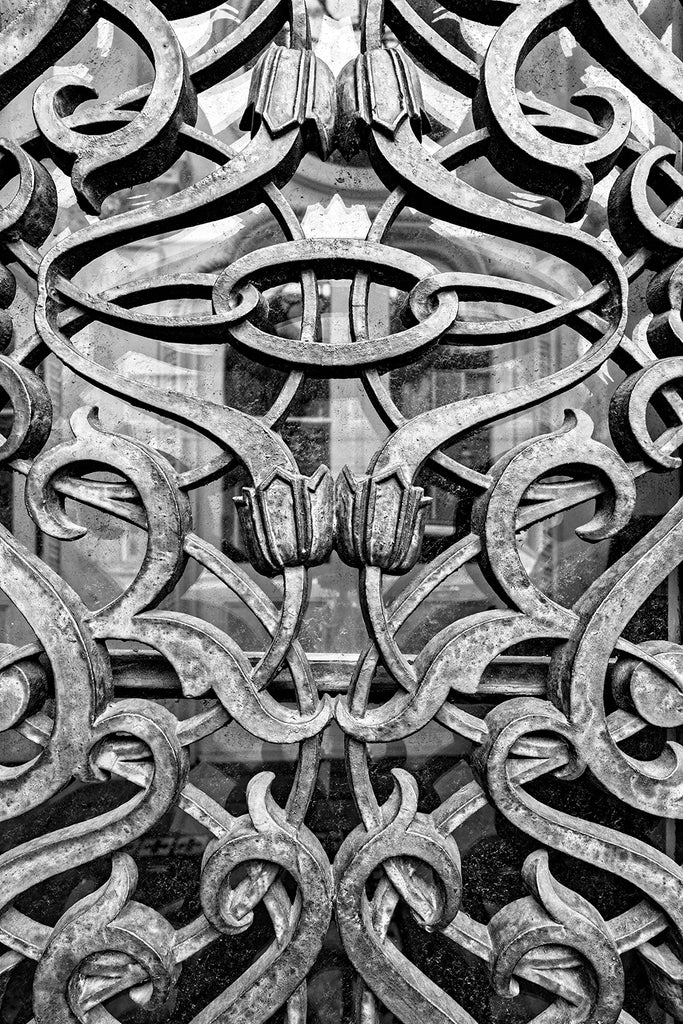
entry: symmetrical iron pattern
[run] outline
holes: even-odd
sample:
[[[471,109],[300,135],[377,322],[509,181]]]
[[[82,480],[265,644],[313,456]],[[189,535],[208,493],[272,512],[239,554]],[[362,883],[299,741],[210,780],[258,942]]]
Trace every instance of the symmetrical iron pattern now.
[[[114,1021],[101,1003],[127,990],[159,1021],[187,960],[225,935],[247,933],[262,902],[275,939],[193,1019],[196,1024],[269,1020],[281,1007],[289,1024],[306,1020],[307,980],[333,919],[358,978],[356,1019],[375,1024],[387,1010],[399,1021],[464,1024],[473,1016],[411,961],[392,939],[392,918],[402,903],[420,927],[489,964],[492,990],[513,997],[524,980],[548,997],[536,1021],[626,1022],[623,956],[636,948],[663,1010],[683,1017],[683,871],[672,855],[631,834],[543,803],[533,781],[551,775],[569,789],[581,775],[631,809],[671,820],[683,817],[683,755],[668,731],[683,723],[681,649],[665,635],[637,643],[623,636],[632,617],[677,566],[683,549],[683,506],[679,502],[602,572],[572,608],[554,601],[531,580],[517,546],[519,532],[594,501],[596,514],[579,532],[586,543],[619,536],[632,518],[639,481],[649,472],[676,472],[682,435],[683,182],[670,149],[644,146],[631,131],[632,95],[675,134],[683,132],[683,66],[626,0],[442,0],[450,15],[494,28],[481,60],[450,42],[407,0],[365,0],[361,52],[336,77],[311,45],[306,0],[262,0],[235,29],[198,59],[187,59],[173,21],[209,7],[193,0],[44,0],[10,7],[0,38],[0,96],[6,105],[30,85],[35,131],[2,142],[2,181],[19,185],[0,211],[1,382],[11,414],[1,462],[25,481],[26,505],[40,534],[66,543],[84,535],[71,509],[88,506],[147,531],[146,552],[135,578],[105,607],[89,608],[63,578],[1,526],[0,588],[35,631],[37,644],[6,648],[0,674],[0,723],[39,746],[30,761],[0,769],[0,805],[5,822],[40,807],[73,780],[106,788],[118,776],[138,791],[122,805],[22,842],[0,855],[0,971],[7,976],[27,958],[37,962],[33,991],[35,1024]],[[93,320],[115,331],[171,343],[229,345],[243,358],[285,373],[277,398],[263,416],[129,377],[87,355],[77,337]],[[472,395],[406,417],[388,388],[386,372],[418,362],[436,346],[491,348],[532,339],[540,348],[561,324],[580,340],[572,359],[508,390]],[[102,292],[78,283],[78,273],[124,244],[253,209],[265,203],[286,239],[250,251],[216,272],[147,277]],[[364,474],[301,471],[281,432],[301,384],[308,378],[356,378],[390,430]],[[405,208],[493,237],[513,240],[534,260],[547,253],[585,275],[585,288],[571,296],[509,277],[447,272],[388,240]],[[365,238],[308,237],[282,190],[307,153],[351,161],[364,152],[388,192]],[[51,440],[52,402],[40,368],[50,355],[93,388],[205,435],[221,448],[213,460],[179,470],[155,447],[108,428],[94,407],[73,411],[70,440]],[[298,635],[306,616],[309,572],[335,551],[356,573],[368,642],[340,693],[321,687]],[[176,806],[210,835],[198,880],[201,914],[181,929],[135,898],[137,870],[130,848]],[[298,767],[287,800],[275,801],[270,772],[255,772],[248,789],[248,813],[237,818],[188,778],[188,747],[234,720],[258,741],[298,748]],[[522,871],[527,892],[482,923],[463,911],[459,829],[487,805],[535,841]],[[427,813],[411,773],[396,769],[394,792],[384,801],[373,788],[368,745],[404,739],[434,721],[472,743],[475,776]],[[554,431],[522,440],[483,473],[456,458],[459,438],[594,379],[609,361],[625,375],[609,402],[609,443],[584,411],[570,411]],[[536,43],[565,28],[624,89],[598,86],[575,98],[591,120],[518,92],[517,71]],[[102,17],[143,47],[153,66],[152,81],[104,103],[77,74],[44,76]],[[205,568],[256,616],[272,639],[265,651],[251,659],[227,630],[182,612],[161,609],[190,560]],[[331,861],[305,819],[316,784],[322,737],[335,721],[345,735],[348,779],[360,820]],[[194,532],[189,500],[238,461],[251,477],[236,502],[247,557],[258,574],[282,580],[279,604],[235,561]],[[396,640],[399,629],[441,584],[474,563],[500,599],[496,608],[453,618],[410,657]],[[195,712],[181,720],[151,695],[117,696],[110,653],[125,642],[146,646],[170,667]],[[48,926],[14,906],[29,889],[102,856],[111,857],[110,879]],[[198,95],[253,62],[242,145],[231,148],[196,127]],[[431,500],[415,480],[427,465],[472,498],[471,529],[429,560],[423,553]],[[552,874],[553,850],[627,880],[641,896],[611,920]],[[495,660],[533,641],[551,653],[543,684],[498,692],[485,719],[468,712]],[[107,196],[163,174],[185,152],[216,165],[204,178],[142,207],[98,218]],[[444,147],[431,135],[420,81],[440,80],[470,103],[475,128]],[[350,281],[349,341],[324,338],[319,327],[322,280]],[[299,284],[303,309],[298,337],[279,335],[266,290]],[[53,167],[66,174],[89,225],[72,233],[53,232],[59,208]],[[405,297],[399,316],[381,337],[368,317],[370,290],[379,283]],[[582,220],[599,183],[608,183],[609,233],[594,238]],[[509,183],[509,194],[487,195],[463,169],[483,159]],[[644,274],[649,314],[626,334],[630,288]],[[513,187],[525,187],[558,203],[555,218],[512,201]],[[34,323],[14,300],[17,269],[35,279]],[[204,313],[150,312],[139,308],[180,298],[208,300]],[[515,316],[491,317],[491,302],[516,308]],[[292,691],[273,687],[285,667]],[[649,748],[624,744],[643,733]]]

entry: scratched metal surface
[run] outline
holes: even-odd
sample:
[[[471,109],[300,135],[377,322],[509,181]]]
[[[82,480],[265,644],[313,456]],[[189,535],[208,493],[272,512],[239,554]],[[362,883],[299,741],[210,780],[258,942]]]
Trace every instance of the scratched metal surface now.
[[[683,664],[673,583],[683,551],[683,506],[677,499],[683,424],[683,182],[676,161],[683,120],[680,10],[619,0],[374,0],[325,6],[304,0],[261,0],[238,9],[182,0],[6,0],[0,7],[0,98],[7,137],[0,140],[0,385],[4,394],[0,571],[4,620],[0,669],[0,1015],[8,1024],[306,1021],[425,1024],[513,1021],[641,1024],[683,1015],[683,869],[678,865],[674,823],[683,816],[683,759],[673,731],[683,723]],[[169,862],[193,855],[183,915],[151,899],[142,865],[168,839]],[[364,455],[360,466],[320,457],[326,409],[356,388],[347,452]],[[472,901],[473,868],[513,839],[524,855],[496,898]],[[247,793],[231,801],[211,773],[211,751],[240,760]],[[414,766],[446,737],[453,754],[437,781]],[[586,76],[571,108],[557,83],[578,53]],[[545,524],[563,533],[566,558],[545,571]],[[333,936],[353,985],[319,970]],[[448,961],[483,971],[489,996],[476,998]],[[223,983],[199,984],[212,950],[230,966]],[[327,827],[345,800],[356,805],[333,843]],[[119,71],[132,51],[146,55],[125,84]],[[502,839],[471,849],[494,818]],[[377,750],[410,752],[378,770]],[[624,887],[618,913],[603,898],[612,885]],[[184,846],[163,832],[181,817]],[[63,793],[81,800],[80,813],[64,812]],[[17,1011],[20,987],[33,1008]]]

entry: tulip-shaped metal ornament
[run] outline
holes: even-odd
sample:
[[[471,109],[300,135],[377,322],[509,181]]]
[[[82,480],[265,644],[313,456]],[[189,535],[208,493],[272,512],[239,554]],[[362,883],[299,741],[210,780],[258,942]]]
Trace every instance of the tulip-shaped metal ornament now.
[[[346,466],[337,480],[335,487],[336,509],[336,546],[342,560],[353,566],[376,566],[389,573],[400,574],[408,572],[414,565],[419,555],[431,498],[424,496],[424,488],[412,485],[403,467],[389,469],[379,476],[367,476],[355,477]]]
[[[243,488],[242,495],[234,498],[250,561],[259,572],[269,576],[277,575],[286,567],[303,566],[310,567],[326,561],[332,550],[334,526],[334,484],[329,468],[321,465],[316,472],[308,477],[287,467],[277,467],[265,480],[254,487]]]

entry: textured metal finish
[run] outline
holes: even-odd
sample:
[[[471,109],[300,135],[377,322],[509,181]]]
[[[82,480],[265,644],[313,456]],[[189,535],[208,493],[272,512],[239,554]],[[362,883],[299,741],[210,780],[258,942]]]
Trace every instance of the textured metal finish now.
[[[683,498],[601,572],[572,607],[554,600],[531,578],[519,551],[519,532],[594,501],[594,517],[577,531],[586,543],[620,536],[633,518],[639,480],[652,472],[677,473],[683,433],[683,182],[670,149],[637,141],[627,89],[675,133],[683,132],[683,66],[626,0],[444,0],[448,14],[487,26],[490,40],[480,62],[443,38],[409,0],[365,0],[362,52],[335,76],[312,46],[305,0],[262,0],[230,36],[189,60],[173,28],[198,5],[176,0],[43,0],[17,6],[0,31],[0,98],[8,105],[104,17],[143,47],[153,68],[153,81],[107,102],[70,70],[31,86],[35,131],[0,143],[2,181],[17,187],[0,212],[0,384],[12,413],[0,461],[25,482],[26,505],[39,534],[68,544],[86,534],[73,509],[88,506],[146,531],[146,550],[136,575],[109,604],[89,608],[60,574],[0,525],[0,588],[34,630],[36,643],[6,648],[0,664],[0,726],[38,744],[38,753],[21,765],[0,768],[0,810],[5,821],[37,809],[73,780],[106,786],[118,776],[138,793],[113,809],[41,834],[0,854],[0,973],[9,975],[24,958],[37,961],[33,1001],[36,1024],[115,1020],[101,1002],[127,990],[160,1021],[186,960],[226,935],[246,933],[263,903],[275,936],[253,963],[194,1017],[194,1024],[266,1021],[283,1005],[289,1024],[306,1020],[307,980],[333,919],[358,979],[357,1020],[377,1024],[381,1005],[406,1024],[464,1024],[473,1020],[454,992],[443,992],[392,940],[392,917],[402,902],[419,926],[488,963],[492,992],[513,997],[524,979],[548,996],[535,1021],[634,1022],[624,1005],[624,953],[637,948],[662,1009],[683,1015],[683,871],[672,855],[629,833],[545,804],[531,783],[551,775],[569,788],[581,775],[631,809],[674,820],[683,818],[683,753],[668,731],[683,724],[683,650],[667,635],[627,640],[628,623],[682,559]],[[77,337],[92,321],[144,338],[195,345],[221,344],[279,375],[281,391],[263,416],[156,384],[95,361]],[[445,347],[475,351],[533,339],[541,347],[562,324],[581,340],[572,356],[510,389],[468,395],[406,417],[398,408],[383,375]],[[144,277],[106,291],[90,290],[75,275],[126,244],[251,210],[264,203],[287,239],[255,248],[215,272]],[[363,474],[301,471],[281,431],[305,377],[359,380],[389,431]],[[440,269],[392,241],[392,227],[405,208],[527,248],[530,262],[548,253],[585,276],[585,288],[571,295],[514,278]],[[308,153],[349,162],[364,154],[388,192],[365,237],[307,237],[283,189]],[[178,807],[210,835],[198,885],[199,917],[181,928],[135,898],[138,870],[128,847]],[[53,438],[51,397],[40,368],[48,356],[117,402],[192,428],[219,446],[216,458],[180,470],[154,446],[109,429],[94,407],[73,411],[70,437]],[[248,813],[237,818],[188,778],[188,748],[232,721],[267,744],[298,745],[298,768],[286,802],[274,799],[271,772],[255,772],[248,787]],[[480,922],[461,909],[464,880],[457,830],[488,805],[534,841],[522,871],[527,893]],[[433,722],[472,743],[477,780],[456,784],[435,810],[422,811],[416,778],[396,768],[393,794],[380,798],[372,782],[368,744],[401,741]],[[526,437],[481,472],[454,458],[453,447],[463,437],[596,379],[609,360],[625,374],[598,429],[585,410],[569,410],[555,429]],[[329,650],[325,664],[307,654],[298,638],[307,615],[310,572],[334,551],[355,570],[368,647],[355,660]],[[539,41],[566,28],[615,80],[574,97],[591,121],[518,91],[517,69]],[[234,501],[252,568],[281,582],[280,604],[233,560],[194,531],[189,495],[226,474],[238,461],[251,479]],[[331,861],[306,817],[315,790],[323,735],[335,724],[345,733],[348,781],[360,818]],[[158,607],[176,588],[189,562],[202,567],[250,610],[271,640],[255,657],[222,628],[197,616]],[[409,656],[396,637],[403,624],[449,577],[476,565],[499,606],[452,618]],[[104,855],[111,859],[110,879],[47,926],[14,906],[30,888]],[[198,95],[253,62],[241,146],[232,148],[197,127]],[[471,498],[471,528],[430,560],[424,552],[431,500],[417,476],[430,465]],[[628,880],[641,898],[612,920],[553,874],[552,850]],[[206,176],[143,207],[98,217],[107,196],[163,174],[184,152],[200,155],[216,165]],[[427,73],[467,99],[474,128],[444,146],[433,139],[420,79]],[[485,158],[508,182],[555,200],[564,212],[555,218],[472,185],[472,162]],[[320,279],[349,281],[348,341],[325,340],[320,329]],[[298,337],[282,336],[264,292],[287,283],[300,286],[302,313]],[[89,224],[72,233],[59,233],[54,165],[67,176]],[[383,337],[369,321],[369,295],[374,284],[405,293],[400,316]],[[609,237],[591,235],[582,220],[598,187],[608,188]],[[635,280],[646,274],[649,314],[631,336],[626,331]],[[138,308],[179,298],[209,299],[211,312],[148,312]],[[649,761],[626,752],[623,742],[648,730],[662,741]],[[17,272],[35,279],[33,315],[14,301]],[[169,693],[197,702],[180,720],[158,698]],[[485,694],[493,705],[484,719],[461,706]],[[125,641],[146,645],[140,656],[111,654]],[[518,645],[532,641],[546,654],[526,660]],[[510,317],[490,315],[496,301],[516,310]],[[160,667],[153,685],[144,683],[150,658]],[[404,589],[388,591],[386,579],[400,576]],[[653,411],[665,426],[653,437]]]

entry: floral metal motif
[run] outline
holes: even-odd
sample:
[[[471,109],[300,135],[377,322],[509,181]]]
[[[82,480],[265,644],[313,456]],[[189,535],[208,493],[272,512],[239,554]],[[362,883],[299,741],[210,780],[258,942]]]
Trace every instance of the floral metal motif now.
[[[0,816],[5,823],[39,809],[75,779],[87,788],[123,780],[135,793],[116,806],[2,848],[0,868],[0,979],[33,960],[35,1024],[116,1020],[102,1004],[125,991],[156,1020],[169,1019],[183,963],[225,938],[246,934],[262,911],[273,935],[261,953],[194,1017],[194,1024],[267,1021],[283,1007],[289,1024],[307,1019],[307,982],[333,921],[357,977],[356,1020],[376,1024],[385,1010],[406,1024],[468,1024],[465,994],[442,989],[393,941],[392,920],[402,907],[419,929],[487,964],[492,992],[512,1000],[526,981],[547,997],[535,1021],[634,1022],[626,1008],[624,956],[636,950],[663,1011],[683,1016],[683,869],[669,847],[545,802],[535,780],[551,780],[571,791],[580,779],[628,810],[675,821],[683,818],[683,755],[669,731],[683,725],[683,650],[673,636],[630,637],[628,624],[683,558],[683,498],[616,555],[571,605],[539,587],[519,551],[522,531],[582,507],[596,510],[576,532],[588,544],[628,535],[642,479],[655,472],[677,476],[683,432],[683,180],[670,147],[645,145],[632,123],[635,103],[683,139],[683,64],[627,0],[443,0],[456,33],[448,37],[410,0],[363,0],[361,51],[334,75],[312,43],[306,0],[261,0],[225,38],[191,58],[180,43],[178,23],[198,8],[186,0],[43,0],[12,5],[0,26],[0,102],[7,107],[29,87],[34,129],[0,143],[2,181],[17,187],[0,211],[0,384],[9,413],[0,463],[24,483],[26,507],[40,537],[67,545],[88,534],[78,511],[88,507],[145,533],[146,547],[137,573],[110,602],[90,607],[55,567],[0,525],[0,589],[36,634],[29,646],[6,636],[0,663],[0,730],[32,742],[37,751],[22,764],[0,767]],[[95,360],[77,336],[93,323],[146,340],[218,345],[273,373],[280,389],[263,414],[143,379]],[[255,247],[214,272],[144,276],[102,291],[85,285],[79,273],[124,246],[253,210],[265,203],[285,238]],[[357,380],[389,431],[363,473],[301,470],[283,429],[307,379]],[[580,341],[532,379],[403,414],[384,375],[448,348],[490,352],[531,339],[544,350],[562,325]],[[530,263],[547,255],[572,267],[585,283],[573,293],[494,274],[443,270],[401,245],[391,230],[405,209],[523,248]],[[284,189],[310,153],[368,164],[386,191],[365,238],[308,236]],[[173,809],[181,809],[209,839],[198,880],[196,918],[181,927],[136,899],[135,846]],[[190,748],[231,721],[257,740],[299,751],[292,789],[282,798],[269,771],[253,773],[245,812],[236,817],[189,775]],[[351,670],[339,651],[328,652],[339,686],[320,679],[300,637],[308,615],[309,575],[335,551],[354,570],[368,642]],[[532,843],[521,873],[525,893],[481,921],[463,906],[467,869],[459,848],[462,827],[483,808],[491,808]],[[197,432],[218,447],[214,457],[182,468],[155,446],[109,426],[92,406],[71,411],[70,436],[56,436],[47,366],[56,362],[104,397]],[[378,793],[369,746],[403,740],[433,723],[473,746],[472,775],[426,811],[416,778],[397,767],[391,792]],[[459,453],[463,438],[599,379],[609,362],[623,375],[599,424],[580,410],[516,443],[485,467],[473,468]],[[604,82],[573,97],[588,119],[518,89],[519,68],[539,42],[567,30],[603,71]],[[101,19],[112,22],[149,56],[153,80],[112,99],[100,99],[87,78],[58,65]],[[358,822],[331,858],[307,817],[318,781],[321,740],[332,725],[341,729]],[[255,615],[269,641],[257,655],[244,649],[228,628],[167,606],[189,564],[200,568]],[[238,466],[249,478],[236,502],[251,575],[194,527],[190,498]],[[492,593],[491,608],[452,617],[409,654],[399,631],[444,582],[468,566]],[[104,856],[111,868],[104,886],[74,898],[57,923],[47,924],[18,909],[29,889]],[[204,93],[251,66],[238,146],[196,127]],[[636,895],[620,915],[606,919],[587,895],[555,876],[555,853],[628,881]],[[117,677],[122,644],[140,645],[171,673],[170,695],[193,704],[181,718],[142,685],[132,697]],[[432,504],[423,482],[430,467],[462,495],[469,524],[434,554],[425,541]],[[159,178],[187,152],[214,164],[204,176],[137,209],[104,207],[119,190]],[[332,342],[321,332],[321,279],[349,281],[348,336]],[[495,665],[530,641],[542,645],[542,679],[490,683]],[[447,143],[443,124],[431,124],[427,86],[465,102],[472,126]],[[300,288],[302,310],[298,337],[285,335],[265,292],[290,283]],[[391,288],[403,303],[383,335],[368,316],[371,287]],[[73,233],[59,228],[65,191],[89,219]],[[582,219],[601,194],[610,229],[596,237]],[[495,195],[478,186],[472,168],[480,159],[499,176]],[[545,212],[515,200],[513,185],[546,197]],[[634,327],[636,281],[644,275],[647,315]],[[465,22],[480,29],[481,53],[459,41]],[[178,313],[171,300],[200,297],[211,309]],[[32,309],[17,299],[18,277],[32,281]],[[473,697],[492,703],[485,718],[472,713]],[[257,573],[281,581],[277,600]],[[513,315],[491,315],[491,303],[503,303]],[[649,755],[630,741],[652,737]]]

